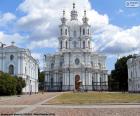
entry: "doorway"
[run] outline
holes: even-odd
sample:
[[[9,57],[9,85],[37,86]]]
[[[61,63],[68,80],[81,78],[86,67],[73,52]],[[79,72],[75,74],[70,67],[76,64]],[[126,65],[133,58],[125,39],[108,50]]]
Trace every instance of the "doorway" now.
[[[77,75],[75,77],[75,88],[78,92],[80,89],[80,77],[81,76]]]

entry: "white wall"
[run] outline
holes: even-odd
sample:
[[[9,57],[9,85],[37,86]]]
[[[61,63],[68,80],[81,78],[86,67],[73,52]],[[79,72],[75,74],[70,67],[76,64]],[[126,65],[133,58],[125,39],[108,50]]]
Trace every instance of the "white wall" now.
[[[9,73],[9,66],[12,65],[14,66],[14,75],[20,76],[21,77],[25,79],[26,80],[26,84],[27,84],[25,88],[24,87],[23,92],[30,92],[31,90],[30,91],[30,86],[32,86],[32,92],[38,92],[38,65],[36,60],[32,58],[31,54],[30,56],[30,51],[16,47],[11,45],[12,46],[9,46],[4,48],[0,48],[0,71],[2,71],[8,73]],[[13,60],[10,60],[10,56],[12,55],[14,56]],[[26,68],[26,74],[25,71],[25,66]],[[30,83],[27,81],[31,81],[31,83]]]

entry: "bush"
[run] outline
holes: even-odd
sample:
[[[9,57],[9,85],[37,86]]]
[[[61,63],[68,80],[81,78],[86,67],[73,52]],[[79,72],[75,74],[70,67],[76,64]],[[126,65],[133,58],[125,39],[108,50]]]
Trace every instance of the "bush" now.
[[[12,95],[21,94],[22,92],[22,88],[26,86],[25,81],[20,77],[14,77],[10,75],[7,73],[0,72],[0,95]]]
[[[17,81],[17,85],[16,88],[17,94],[21,94],[22,92],[22,87],[23,89],[26,85],[25,80],[24,80],[20,77],[16,77]]]

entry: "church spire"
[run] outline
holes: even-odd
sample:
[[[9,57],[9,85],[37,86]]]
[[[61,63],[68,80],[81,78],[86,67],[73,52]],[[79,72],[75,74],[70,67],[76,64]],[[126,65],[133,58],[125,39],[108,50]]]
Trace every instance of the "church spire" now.
[[[84,24],[87,24],[88,23],[88,19],[86,15],[86,10],[84,10],[84,15],[83,19],[82,19]]]
[[[71,20],[79,20],[77,18],[78,16],[77,11],[75,9],[75,3],[73,3],[73,10],[71,12]]]
[[[66,20],[65,14],[65,10],[63,10],[63,17],[61,19],[62,24],[66,24],[67,18]]]

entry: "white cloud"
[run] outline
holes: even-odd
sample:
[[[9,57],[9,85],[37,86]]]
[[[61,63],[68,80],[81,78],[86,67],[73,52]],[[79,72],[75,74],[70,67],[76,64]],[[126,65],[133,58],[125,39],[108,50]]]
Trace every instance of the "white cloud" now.
[[[16,19],[16,16],[13,14],[9,12],[2,14],[0,14],[0,26],[4,26],[9,23]]]
[[[19,45],[25,42],[26,42],[28,37],[27,36],[23,36],[18,33],[8,34],[1,31],[0,32],[0,42],[4,43],[8,45],[13,41],[14,41],[16,45]]]
[[[58,46],[58,42],[56,38],[53,38],[44,40],[37,41],[33,41],[28,45],[29,47],[29,49],[40,48],[57,48]]]
[[[119,9],[117,12],[117,14],[121,14],[125,12],[124,11],[123,9]]]
[[[39,61],[38,64],[39,62],[39,66],[42,71],[44,67],[43,60],[43,54],[42,53],[38,53],[34,52],[33,51],[32,56]]]
[[[41,62],[42,64],[43,58],[43,57],[41,53],[33,52],[31,54],[33,57],[34,58],[38,60],[40,65]]]
[[[99,51],[113,54],[124,53],[132,52],[133,50],[138,49],[140,48],[139,45],[140,47],[140,33],[139,35],[140,31],[140,26],[136,26],[129,29],[123,29],[116,26],[112,26],[108,25],[99,33],[97,33],[95,37],[96,37],[95,42],[97,44],[98,48]]]

